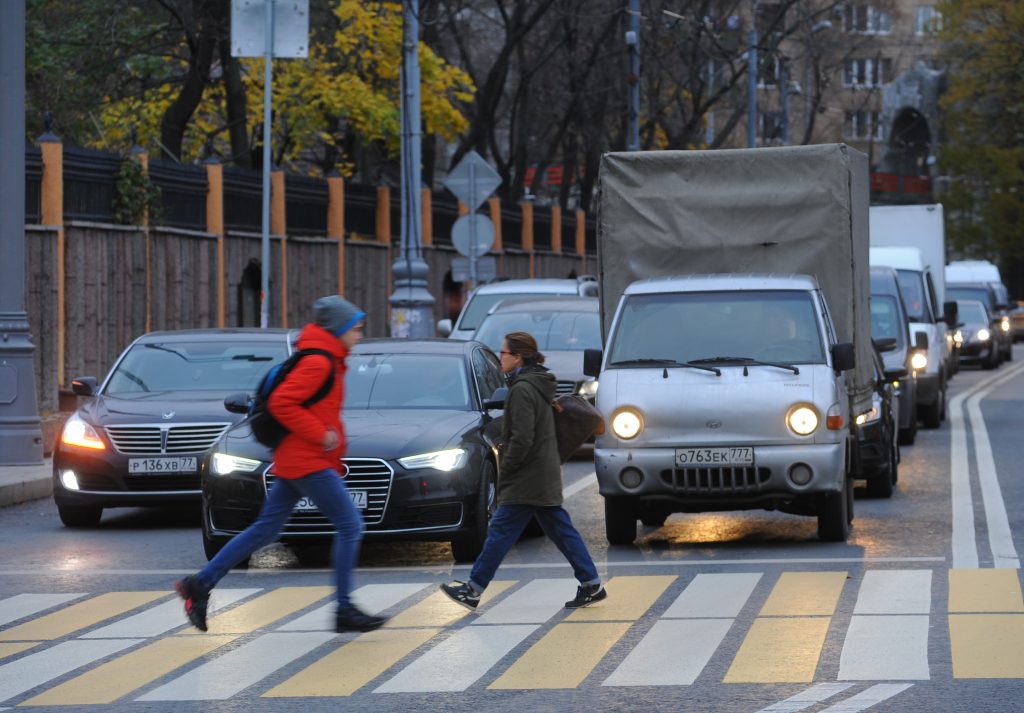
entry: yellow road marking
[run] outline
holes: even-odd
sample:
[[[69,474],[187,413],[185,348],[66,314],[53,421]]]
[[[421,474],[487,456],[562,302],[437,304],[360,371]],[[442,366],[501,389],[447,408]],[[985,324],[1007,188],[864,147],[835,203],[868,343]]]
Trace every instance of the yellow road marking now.
[[[675,580],[677,576],[619,576],[611,579],[606,585],[608,599],[591,606],[576,610],[566,617],[566,621],[580,622],[587,621],[634,621],[640,618]]]
[[[131,591],[107,593],[70,606],[4,631],[0,632],[0,641],[53,640],[92,626],[97,623],[121,614],[168,595],[166,591]]]
[[[758,615],[760,616],[831,616],[834,612],[848,573],[844,572],[783,572]]]
[[[304,670],[263,694],[264,697],[313,697],[348,696],[380,675],[417,648],[439,633],[442,629],[430,628],[411,629],[384,629],[363,634],[315,662]]]
[[[109,704],[188,663],[236,639],[236,636],[225,635],[217,636],[202,635],[191,637],[173,637],[165,638],[113,660],[23,702],[21,706]]]
[[[208,621],[208,630],[210,634],[236,634],[249,633],[284,618],[321,600],[333,593],[335,588],[328,586],[314,586],[312,587],[281,587],[216,616]],[[192,627],[179,633],[201,635],[202,633]]]
[[[1024,599],[1022,595],[1018,571],[1014,569],[977,569],[949,570],[949,594],[948,611],[955,612],[1024,613]]]
[[[962,614],[949,616],[952,662],[954,678],[994,679],[999,678],[1024,678],[1024,616],[1009,614]]]
[[[17,643],[0,643],[0,659],[2,659],[16,654],[38,645],[39,642],[19,642]]]
[[[385,626],[390,628],[411,627],[445,627],[469,614],[469,610],[453,601],[440,590],[425,599],[406,609],[390,619]],[[481,597],[481,607],[513,585],[516,581],[492,581]]]
[[[820,654],[830,622],[828,617],[776,619],[756,619],[743,642],[724,679],[724,683],[801,683],[813,681]]]
[[[536,643],[495,681],[490,685],[489,689],[554,689],[575,688],[583,681],[611,648],[632,625],[628,622],[612,623],[559,623]]]

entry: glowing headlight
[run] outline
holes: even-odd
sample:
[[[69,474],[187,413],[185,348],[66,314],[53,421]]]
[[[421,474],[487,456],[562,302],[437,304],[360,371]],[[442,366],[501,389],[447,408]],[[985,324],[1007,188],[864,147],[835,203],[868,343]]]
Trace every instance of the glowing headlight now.
[[[578,395],[588,398],[592,398],[596,397],[598,386],[598,380],[594,379],[590,379],[581,383],[579,386],[577,391]]]
[[[627,440],[635,437],[643,430],[643,421],[639,413],[631,409],[623,409],[615,414],[612,418],[611,427],[614,434],[619,438]]]
[[[212,470],[215,475],[225,475],[234,472],[254,472],[260,465],[260,461],[219,452],[215,452],[212,457]]]
[[[880,402],[877,396],[873,396],[872,408],[868,412],[858,415],[855,420],[858,425],[862,425],[876,421],[880,418],[881,413]]]
[[[958,346],[962,346],[964,339],[963,332],[959,329],[957,329],[953,336],[954,343]]]
[[[1010,321],[1007,317],[1003,317],[1000,324],[1001,331],[1005,332],[1009,332],[1011,327]]]
[[[926,353],[920,352],[915,352],[912,356],[910,362],[911,367],[915,370],[920,371],[925,369],[928,362]]]
[[[988,329],[983,328],[978,330],[976,334],[977,339],[982,342],[990,340],[991,335]]]
[[[810,435],[817,429],[819,421],[818,415],[812,407],[804,405],[792,408],[787,417],[787,423],[790,429],[795,433],[802,436]]]
[[[105,446],[94,427],[87,423],[76,414],[70,417],[65,424],[62,435],[62,442],[69,445],[98,450],[104,450]]]
[[[405,457],[398,459],[400,464],[407,469],[416,469],[431,468],[442,471],[447,472],[459,467],[463,464],[467,453],[465,449],[458,448]]]

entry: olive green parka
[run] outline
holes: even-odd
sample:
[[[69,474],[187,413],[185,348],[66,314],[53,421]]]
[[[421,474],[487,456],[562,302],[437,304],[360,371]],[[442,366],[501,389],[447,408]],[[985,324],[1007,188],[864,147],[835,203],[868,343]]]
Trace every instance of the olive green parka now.
[[[508,395],[504,411],[503,439],[497,487],[497,500],[499,505],[561,506],[563,500],[562,493],[561,464],[557,446],[551,402],[555,395],[556,382],[552,373],[540,365],[531,365],[524,368],[510,379]]]

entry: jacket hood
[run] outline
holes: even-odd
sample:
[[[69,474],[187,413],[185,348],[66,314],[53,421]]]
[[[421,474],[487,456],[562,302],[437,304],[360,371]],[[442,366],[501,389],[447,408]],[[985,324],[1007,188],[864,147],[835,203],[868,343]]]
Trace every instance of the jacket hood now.
[[[510,386],[520,380],[527,381],[540,391],[549,402],[554,399],[556,391],[556,380],[554,374],[542,366],[536,365],[531,367],[526,367],[511,379]]]
[[[337,358],[342,360],[349,353],[339,339],[323,328],[311,322],[303,328],[298,338],[296,345],[298,350],[313,349],[319,349],[329,352]]]

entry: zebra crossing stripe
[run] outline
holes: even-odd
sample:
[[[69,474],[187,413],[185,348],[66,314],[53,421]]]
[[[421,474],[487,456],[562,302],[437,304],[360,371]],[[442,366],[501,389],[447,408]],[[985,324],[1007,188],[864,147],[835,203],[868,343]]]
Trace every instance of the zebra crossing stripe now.
[[[226,700],[304,655],[336,638],[337,634],[325,632],[274,633],[263,635],[180,676],[135,700],[140,701],[181,701]]]
[[[762,709],[756,713],[796,713],[828,699],[855,685],[848,683],[822,683],[814,686],[791,697]]]
[[[183,602],[176,597],[139,613],[82,635],[82,639],[97,638],[151,638],[188,625],[183,609]],[[209,612],[215,612],[261,591],[258,587],[249,589],[215,589],[211,594]]]
[[[62,594],[50,593],[24,593],[0,600],[0,626],[2,626],[45,610],[85,596],[85,593],[66,593]]]
[[[825,709],[820,713],[858,713],[894,696],[911,687],[914,684],[877,684],[849,698],[832,705]]]
[[[608,595],[607,599],[594,605],[576,610],[566,617],[566,621],[573,622],[624,621],[635,621],[642,617],[665,591],[678,577],[672,576],[620,576],[612,578],[606,585]]]
[[[755,620],[724,678],[724,683],[810,683],[813,679],[830,621],[829,617],[802,617],[798,618],[759,618]]]
[[[738,616],[763,575],[762,573],[726,573],[698,574],[694,578],[663,614],[663,618],[691,618],[702,619],[725,618],[733,619]]]
[[[25,706],[39,706],[109,704],[234,640],[237,636],[222,635],[218,636],[169,637],[130,652],[38,695],[19,705]]]
[[[928,651],[929,617],[918,615],[900,615],[878,616],[856,615],[851,618],[840,657],[839,680],[926,680],[930,679]]]
[[[932,596],[932,570],[870,570],[864,574],[853,613],[855,615],[886,614],[921,614],[926,615],[930,613]]]
[[[496,680],[490,685],[489,689],[553,689],[576,688],[590,673],[631,626],[631,622],[603,622],[599,623],[559,623],[521,656]]]
[[[950,614],[949,621],[953,676],[958,679],[1024,679],[1024,616],[1016,614]],[[1010,570],[988,570],[1001,572]]]
[[[68,641],[0,666],[0,703],[105,657],[141,643],[139,639],[122,639],[124,640]]]
[[[128,591],[102,594],[82,602],[74,604],[52,613],[0,632],[0,641],[54,640],[92,626],[98,623],[122,614],[168,595],[167,591]]]
[[[208,621],[208,633],[213,634],[237,634],[250,633],[287,617],[333,594],[335,588],[327,586],[316,586],[312,587],[282,587],[267,593],[253,600],[218,615]],[[202,633],[192,627],[180,633],[191,635],[198,635]]]
[[[956,613],[1024,613],[1024,600],[1017,570],[1005,569],[954,569],[949,572],[948,612]]]
[[[453,601],[442,592],[436,591],[425,599],[402,611],[388,621],[384,626],[390,628],[411,628],[415,627],[444,628],[462,619],[470,614],[469,610]],[[486,609],[488,604],[514,585],[517,581],[492,581],[481,597],[480,608]]]
[[[546,622],[557,613],[563,610],[565,601],[571,599],[576,587],[575,579],[535,579],[505,598],[493,607],[483,608],[481,603],[482,614],[473,623],[478,625],[489,624],[540,624]]]
[[[17,642],[15,643],[0,643],[0,659],[9,657],[27,650],[39,644],[41,642]]]
[[[760,612],[758,616],[831,616],[834,612],[847,577],[847,572],[843,571],[833,572],[783,572],[777,582]]]
[[[651,629],[631,651],[611,675],[603,682],[603,686],[641,686],[690,685],[696,680],[720,645],[733,623],[734,619],[703,619],[673,620],[663,619],[656,622]]]
[[[365,585],[357,589],[350,595],[354,604],[365,612],[375,615],[393,606],[424,589],[429,584],[423,583],[400,583],[396,584],[375,584]],[[332,602],[316,609],[300,617],[277,628],[276,631],[334,631],[334,616],[336,612],[336,604]]]
[[[438,629],[419,628],[415,629],[383,629],[363,634],[316,661],[304,670],[263,694],[264,698],[348,696],[381,675],[408,655],[442,631]]]

